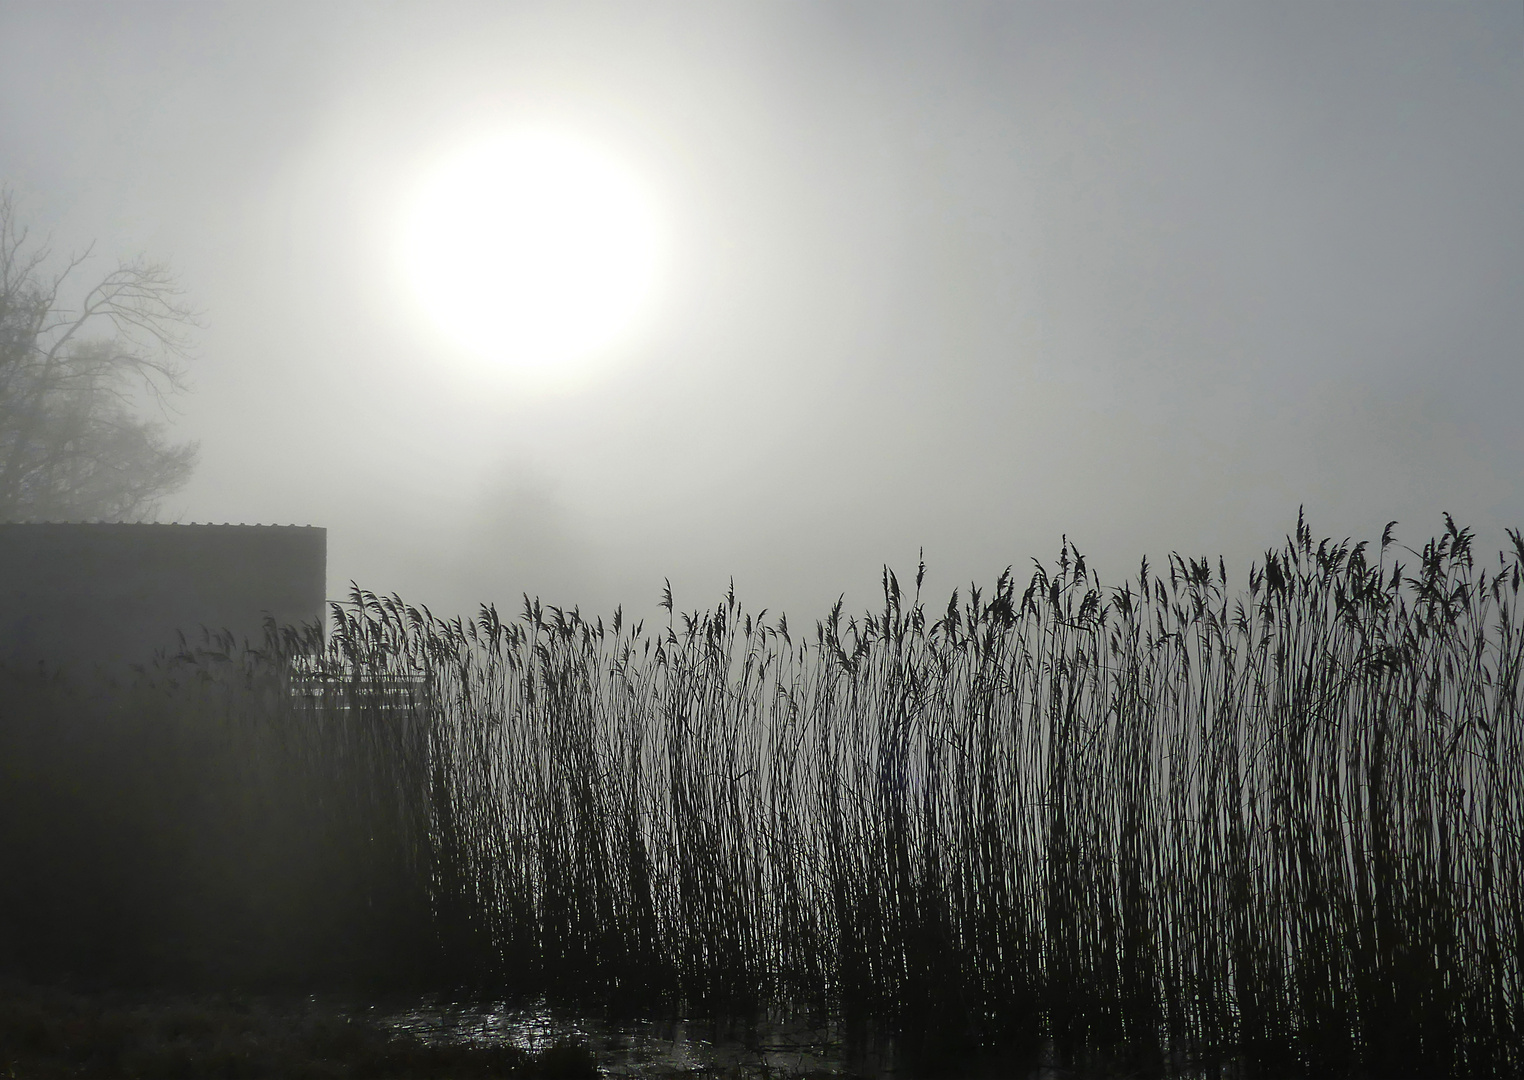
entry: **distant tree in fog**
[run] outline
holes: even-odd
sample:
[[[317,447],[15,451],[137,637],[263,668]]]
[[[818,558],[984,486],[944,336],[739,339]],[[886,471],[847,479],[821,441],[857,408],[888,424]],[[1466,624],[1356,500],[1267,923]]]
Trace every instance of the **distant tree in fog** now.
[[[56,274],[48,272],[49,249],[28,242],[28,229],[17,221],[12,195],[0,191],[0,521],[136,520],[154,514],[161,498],[184,485],[194,468],[197,446],[169,441],[163,422],[142,414],[143,403],[162,411],[168,397],[186,389],[179,361],[185,356],[183,333],[194,321],[167,266],[141,260],[123,262],[93,283],[77,281],[87,254],[69,259]]]

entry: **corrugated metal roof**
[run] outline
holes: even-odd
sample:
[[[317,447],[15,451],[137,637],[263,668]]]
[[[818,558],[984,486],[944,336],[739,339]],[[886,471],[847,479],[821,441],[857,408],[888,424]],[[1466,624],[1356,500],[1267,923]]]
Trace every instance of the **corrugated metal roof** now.
[[[312,524],[280,523],[239,523],[191,522],[187,523],[171,522],[52,521],[40,522],[0,522],[0,528],[52,527],[65,526],[78,527],[82,526],[97,527],[148,528],[205,528],[209,527],[222,528],[323,528]]]

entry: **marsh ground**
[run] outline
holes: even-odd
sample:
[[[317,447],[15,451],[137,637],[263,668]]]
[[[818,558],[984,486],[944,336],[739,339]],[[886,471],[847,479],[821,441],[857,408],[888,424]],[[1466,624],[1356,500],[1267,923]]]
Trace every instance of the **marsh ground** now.
[[[1060,1065],[1050,1046],[1031,1058],[956,1058],[912,1064],[887,1033],[779,1015],[723,1023],[677,1015],[619,1016],[531,1002],[455,1001],[432,995],[417,998],[245,993],[174,993],[154,990],[45,985],[8,979],[0,983],[0,1077],[21,1078],[296,1078],[306,1080],[522,1078],[540,1080],[602,1077],[661,1080],[906,1080],[921,1076],[1033,1080],[1111,1080],[1148,1074],[1120,1056],[1099,1054]],[[1177,1064],[1174,1076],[1232,1076],[1234,1071],[1182,1068]]]
[[[593,1077],[599,1075],[591,1050],[570,1040],[553,1040],[528,1048],[505,1042],[432,1041],[374,1020],[366,1011],[315,997],[232,994],[172,994],[150,991],[64,988],[9,981],[0,988],[0,1075],[19,1078],[246,1078],[275,1077],[326,1080],[365,1078]]]

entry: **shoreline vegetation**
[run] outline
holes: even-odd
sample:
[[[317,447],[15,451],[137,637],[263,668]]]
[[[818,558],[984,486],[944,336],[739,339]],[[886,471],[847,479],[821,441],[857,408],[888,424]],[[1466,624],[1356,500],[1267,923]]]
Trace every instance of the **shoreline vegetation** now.
[[[808,630],[744,611],[732,592],[711,610],[682,613],[666,595],[669,626],[645,627],[529,602],[519,617],[441,620],[394,597],[355,589],[327,630],[272,627],[258,649],[212,636],[110,686],[43,673],[10,671],[0,703],[0,967],[28,980],[87,979],[114,986],[423,992],[445,988],[583,1002],[630,1013],[680,1002],[714,1017],[786,1009],[890,1027],[908,1075],[950,1073],[977,1056],[1032,1063],[1049,1046],[1067,1063],[1103,1052],[1133,1075],[1362,1077],[1524,1075],[1524,611],[1524,536],[1491,563],[1450,518],[1422,549],[1315,539],[1305,523],[1232,586],[1225,564],[1179,557],[1109,586],[1067,542],[1055,564],[957,593],[935,609],[885,568],[882,608],[851,618],[838,607]]]

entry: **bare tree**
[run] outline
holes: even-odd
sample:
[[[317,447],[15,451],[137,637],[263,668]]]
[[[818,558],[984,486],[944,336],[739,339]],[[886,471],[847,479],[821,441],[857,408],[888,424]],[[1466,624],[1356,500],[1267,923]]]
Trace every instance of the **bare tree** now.
[[[11,193],[0,191],[0,521],[133,520],[154,514],[160,499],[187,482],[197,459],[196,444],[169,442],[163,421],[142,415],[138,403],[143,396],[163,414],[168,397],[184,390],[185,333],[195,318],[167,265],[138,259],[121,263],[86,289],[72,306],[67,300],[89,251],[67,261],[60,272],[48,274],[49,248],[28,243],[28,230],[18,222]]]

